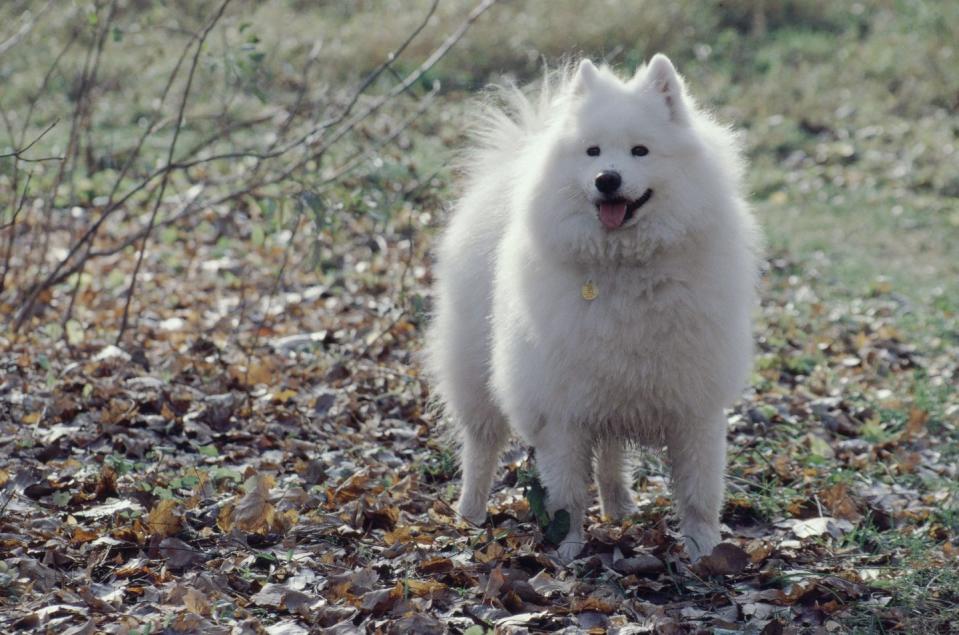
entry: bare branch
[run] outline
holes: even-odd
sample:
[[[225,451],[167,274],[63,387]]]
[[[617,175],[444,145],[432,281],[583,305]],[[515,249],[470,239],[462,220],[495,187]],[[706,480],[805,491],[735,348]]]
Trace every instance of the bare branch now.
[[[307,144],[312,137],[326,129],[336,126],[347,118],[361,97],[368,89],[403,53],[427,25],[439,4],[439,0],[434,0],[425,16],[403,43],[389,54],[386,59],[367,76],[354,90],[346,105],[338,115],[314,127],[294,141],[280,149],[263,151],[257,150],[246,150],[210,156],[196,159],[192,161],[181,161],[169,167],[173,168],[186,169],[200,164],[218,160],[229,160],[239,158],[256,158],[261,162],[284,155]]]
[[[404,42],[394,51],[389,54],[384,62],[370,73],[366,79],[359,85],[343,110],[337,117],[321,125],[320,129],[336,126],[347,117],[362,95],[385,70],[391,67],[394,62],[416,38],[429,22],[439,4],[439,0],[434,0],[424,18]]]
[[[22,40],[34,27],[37,22],[46,12],[52,4],[53,0],[48,0],[46,4],[34,15],[24,22],[17,31],[6,40],[0,44],[0,57]]]
[[[163,170],[158,170],[142,181],[119,199],[116,198],[117,191],[141,151],[144,144],[149,137],[162,123],[163,119],[158,115],[147,127],[139,138],[133,150],[114,181],[105,209],[96,220],[71,247],[69,251],[46,277],[29,288],[20,304],[20,308],[13,323],[13,330],[19,330],[30,315],[37,298],[42,291],[58,284],[82,268],[78,266],[73,266],[64,272],[64,268],[88,243],[92,246],[92,242],[107,219],[136,194],[148,186],[157,178],[163,174]],[[184,47],[167,80],[159,98],[159,107],[162,107],[189,52],[193,41],[191,33],[191,42]],[[57,59],[59,60],[66,51],[66,46]],[[44,80],[45,85],[53,68]]]
[[[196,48],[188,74],[179,109],[172,139],[169,148],[166,161],[168,165],[172,163],[177,143],[183,124],[185,112],[203,45],[210,33],[225,11],[231,0],[224,0],[196,42]],[[141,245],[128,289],[120,326],[116,339],[117,345],[121,342],[128,324],[129,310],[136,285],[138,275],[144,257],[146,246],[155,223],[172,170],[165,170],[155,203]]]
[[[32,141],[24,147],[12,150],[12,152],[0,154],[0,159],[12,157],[18,160],[29,162],[38,162],[58,160],[63,160],[63,156],[40,158],[27,158],[22,155],[28,151],[59,123],[59,119],[56,119],[49,125]]]
[[[386,146],[393,142],[428,109],[439,89],[438,81],[422,99],[410,91],[462,38],[468,30],[498,0],[480,0],[462,22],[410,72],[400,76],[393,64],[421,33],[436,11],[438,0],[434,0],[418,25],[391,54],[349,91],[333,117],[322,119],[333,109],[327,96],[306,99],[310,67],[316,59],[312,52],[303,67],[294,99],[281,112],[277,109],[236,119],[228,102],[217,115],[190,118],[193,133],[197,121],[213,121],[214,129],[179,153],[193,84],[202,76],[200,58],[208,39],[232,0],[224,0],[200,32],[192,33],[169,75],[152,122],[146,125],[133,148],[128,150],[105,202],[96,202],[99,212],[66,247],[65,254],[44,273],[38,269],[32,285],[19,285],[16,313],[10,318],[14,330],[19,330],[32,315],[40,295],[85,269],[91,260],[113,256],[133,246],[138,254],[124,296],[124,306],[116,340],[121,343],[132,322],[131,309],[149,240],[158,227],[179,226],[199,209],[216,209],[247,196],[258,198],[275,187],[290,195],[297,188],[324,189],[340,180]],[[363,124],[403,94],[416,98],[416,106],[379,138],[370,137]],[[90,50],[78,83],[81,91],[70,134],[89,110],[85,96],[95,77],[107,20]],[[96,242],[118,210],[148,209],[143,225],[125,235],[112,235],[107,247]],[[167,191],[175,186],[174,176],[191,181],[199,177],[207,191],[167,211]],[[165,162],[147,166],[141,161],[147,144],[161,130],[172,135],[166,146]],[[189,69],[175,119],[162,114],[167,97],[185,67]],[[68,173],[65,164],[76,162],[77,142],[69,142],[55,184],[60,184]],[[373,85],[389,72],[398,82],[377,96],[364,97]],[[337,162],[314,177],[312,162],[321,160],[335,146]],[[261,146],[243,148],[236,140],[244,136],[261,137],[267,132],[271,138]],[[79,275],[69,294],[70,301],[63,318],[70,319],[81,283]],[[217,174],[218,167],[243,158],[250,158],[222,177]],[[57,187],[44,200],[45,211],[53,205]],[[30,144],[19,149],[20,155],[39,141],[39,137]],[[193,169],[207,165],[215,166],[202,172]],[[128,186],[136,167],[142,170]],[[31,249],[25,253],[47,253]]]
[[[75,107],[73,111],[66,150],[63,160],[59,162],[56,175],[50,189],[50,193],[45,199],[43,218],[46,228],[49,229],[57,193],[67,176],[68,167],[71,171],[78,149],[80,128],[90,104],[88,99],[99,70],[99,62],[109,29],[116,11],[117,0],[112,0],[105,20],[92,46],[88,49],[80,79],[80,85]],[[43,241],[38,252],[41,256],[36,273],[37,280],[42,275],[44,267],[44,255],[48,252],[50,232],[46,230],[43,235]]]
[[[361,112],[344,123],[327,138],[324,138],[318,148],[283,171],[260,183],[260,187],[274,184],[284,181],[326,152],[334,144],[354,129],[360,123],[379,110],[397,96],[405,92],[442,59],[465,34],[477,19],[499,0],[481,0],[457,29],[446,38],[417,69],[406,76],[403,81],[384,95],[378,98]],[[308,134],[289,149],[306,144],[312,135]],[[233,198],[225,198],[216,202],[225,202]],[[341,122],[346,117],[340,117]]]
[[[32,177],[32,173],[28,173],[22,194],[16,207],[13,212],[11,220],[9,223],[1,227],[0,230],[5,230],[9,229],[10,234],[3,262],[3,269],[0,275],[0,294],[5,288],[6,279],[9,271],[13,247],[16,231],[16,225],[18,217],[24,206],[27,198]]]

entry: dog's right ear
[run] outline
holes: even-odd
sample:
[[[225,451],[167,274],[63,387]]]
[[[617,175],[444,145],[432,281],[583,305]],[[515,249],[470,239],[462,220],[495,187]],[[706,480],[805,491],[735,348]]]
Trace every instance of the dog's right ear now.
[[[588,59],[583,59],[579,64],[572,84],[574,92],[579,93],[585,92],[595,86],[599,79],[599,71],[595,65]]]
[[[645,68],[641,67],[632,81],[639,81],[641,87],[652,91],[662,99],[669,111],[671,120],[681,124],[687,124],[689,120],[688,110],[685,102],[684,89],[682,81],[670,59],[661,53],[656,53]]]

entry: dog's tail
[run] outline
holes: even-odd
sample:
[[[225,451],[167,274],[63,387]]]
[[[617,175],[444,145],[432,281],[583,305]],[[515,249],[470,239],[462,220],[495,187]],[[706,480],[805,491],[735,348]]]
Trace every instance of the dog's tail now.
[[[468,176],[484,174],[514,159],[521,150],[532,126],[534,126],[534,109],[531,102],[521,89],[514,84],[490,87],[482,102],[476,107],[473,118],[473,124],[469,132],[471,139],[470,147],[460,159],[459,167]]]
[[[557,101],[564,93],[570,77],[570,68],[564,67],[557,70],[545,70],[543,79],[531,88],[524,89],[511,82],[490,87],[474,114],[471,132],[472,146],[458,164],[467,175],[484,174],[517,158],[533,136],[548,126]]]

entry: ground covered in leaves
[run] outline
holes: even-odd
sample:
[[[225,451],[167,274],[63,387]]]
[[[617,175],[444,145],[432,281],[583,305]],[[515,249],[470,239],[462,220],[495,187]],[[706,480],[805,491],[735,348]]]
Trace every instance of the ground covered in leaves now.
[[[877,51],[898,50],[909,63],[914,33],[939,56],[942,30],[958,24],[921,8],[864,16],[852,6],[807,16],[809,30],[782,30],[777,40],[745,35],[735,7],[716,24],[698,2],[663,16],[714,46],[675,51],[696,85],[746,131],[759,216],[770,236],[752,384],[729,414],[729,465],[722,545],[702,562],[691,566],[677,537],[668,494],[668,468],[654,449],[638,456],[635,484],[640,513],[619,525],[589,513],[587,547],[568,567],[556,561],[525,448],[514,446],[503,459],[484,527],[470,526],[453,512],[459,473],[416,363],[430,306],[430,246],[457,189],[444,160],[461,141],[463,92],[441,93],[438,103],[399,107],[350,131],[377,152],[307,167],[334,172],[320,190],[296,179],[284,191],[262,188],[225,202],[205,204],[207,192],[255,176],[262,165],[230,159],[229,168],[185,170],[173,176],[139,274],[128,331],[116,342],[138,253],[131,241],[149,216],[152,195],[130,200],[90,244],[87,266],[40,294],[21,328],[0,333],[0,630],[63,633],[400,633],[573,632],[608,633],[955,632],[959,617],[959,330],[948,246],[959,227],[955,170],[957,87],[909,71],[910,82],[894,83]],[[0,315],[7,327],[17,320],[25,286],[62,259],[88,221],[104,210],[120,142],[107,151],[94,144],[45,217],[41,199],[0,222],[5,259]],[[811,87],[836,56],[851,61],[840,73],[868,66],[878,97],[844,110],[849,94],[775,90],[790,63]],[[1,200],[19,200],[13,167],[48,185],[57,167],[0,156]],[[482,41],[463,40],[467,51],[436,74],[456,86],[471,54],[481,66]],[[242,11],[225,14],[226,30],[261,60]],[[115,98],[93,114],[102,138],[119,103]],[[375,14],[362,13],[340,31],[365,33]],[[244,93],[271,127],[273,106]],[[116,27],[132,35],[138,15],[131,12]],[[157,148],[145,152],[143,174],[152,171]],[[200,93],[199,122],[215,97]],[[52,106],[36,132],[63,114]],[[791,12],[817,3],[784,2]],[[496,9],[492,25],[513,19]]]
[[[0,477],[3,493],[1,586],[5,629],[138,632],[153,630],[294,633],[318,628],[404,632],[555,630],[564,628],[685,632],[701,628],[780,632],[783,625],[823,626],[829,632],[854,619],[884,629],[921,619],[888,583],[905,575],[926,588],[923,601],[955,616],[957,577],[956,462],[936,438],[955,434],[956,403],[942,382],[955,379],[955,353],[929,354],[902,337],[894,324],[898,301],[883,292],[833,308],[818,304],[813,291],[823,280],[792,275],[796,262],[773,256],[764,301],[756,386],[730,415],[730,493],[723,516],[727,543],[704,563],[690,568],[674,531],[663,468],[655,452],[644,460],[637,483],[641,514],[619,526],[603,522],[593,509],[585,554],[567,568],[556,563],[521,488],[526,453],[518,447],[506,457],[485,528],[467,526],[452,511],[457,467],[426,412],[428,392],[413,365],[424,317],[399,308],[396,298],[421,297],[430,278],[421,249],[399,233],[358,221],[328,253],[340,263],[337,274],[317,277],[310,269],[290,268],[273,296],[256,296],[276,282],[268,277],[225,275],[239,263],[201,251],[182,271],[166,270],[159,249],[140,344],[119,348],[96,336],[52,345],[44,330],[5,342]],[[419,211],[431,202],[410,199],[395,226],[432,222]],[[284,247],[258,249],[258,258],[281,258]],[[94,309],[110,313],[117,308],[105,300]]]

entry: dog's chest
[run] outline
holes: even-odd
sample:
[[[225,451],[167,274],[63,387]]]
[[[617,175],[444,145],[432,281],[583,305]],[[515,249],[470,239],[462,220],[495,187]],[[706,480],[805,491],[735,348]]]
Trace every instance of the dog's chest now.
[[[542,303],[538,318],[542,345],[547,347],[550,371],[589,401],[596,400],[612,407],[633,408],[663,394],[663,388],[681,381],[690,357],[695,355],[700,317],[692,290],[676,280],[652,277],[626,276],[614,273],[588,274],[581,280],[568,280],[551,288],[554,297]]]

